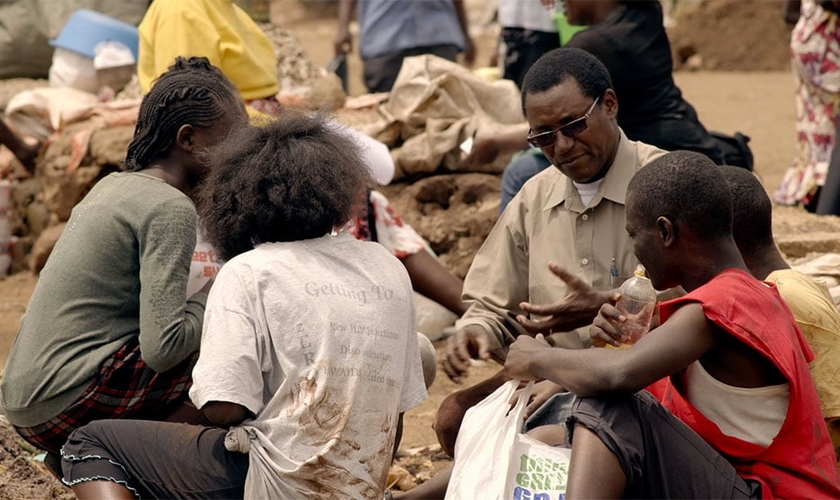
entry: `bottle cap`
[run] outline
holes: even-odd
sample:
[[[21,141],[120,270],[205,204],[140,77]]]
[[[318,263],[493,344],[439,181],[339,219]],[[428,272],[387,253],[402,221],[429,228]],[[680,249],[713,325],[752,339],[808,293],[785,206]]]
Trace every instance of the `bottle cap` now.
[[[646,277],[646,271],[643,265],[639,264],[635,267],[634,274],[637,276],[643,277]]]

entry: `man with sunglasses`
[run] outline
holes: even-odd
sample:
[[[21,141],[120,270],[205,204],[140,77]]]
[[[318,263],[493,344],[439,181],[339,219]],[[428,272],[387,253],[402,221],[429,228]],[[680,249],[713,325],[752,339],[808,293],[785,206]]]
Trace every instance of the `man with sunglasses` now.
[[[607,68],[592,55],[580,49],[562,48],[547,53],[531,67],[523,82],[522,107],[530,128],[527,141],[541,150],[554,166],[536,175],[508,205],[474,259],[466,278],[463,298],[471,307],[456,324],[456,334],[449,340],[443,365],[450,378],[459,383],[466,377],[472,358],[504,360],[507,346],[521,333],[550,332],[556,345],[587,347],[589,336],[584,329],[579,334],[573,330],[588,325],[621,279],[632,274],[637,262],[625,230],[625,191],[636,170],[666,152],[651,145],[628,140],[616,122],[619,105]],[[449,397],[440,406],[434,426],[444,449],[451,453],[464,411],[497,388],[503,380],[502,374]]]
[[[672,51],[663,24],[663,15],[659,0],[563,0],[565,14],[570,25],[589,27],[575,35],[565,46],[583,49],[598,58],[607,67],[613,82],[613,88],[621,101],[618,123],[629,138],[656,146],[668,151],[689,150],[704,154],[717,164],[729,163],[750,168],[746,156],[750,154],[746,137],[739,138],[708,131],[701,122],[695,109],[683,96],[673,77]],[[501,150],[524,151],[510,162],[503,174],[500,212],[526,181],[549,165],[550,161],[534,149],[528,149],[521,133],[516,137],[505,135],[477,135],[467,162],[474,166],[492,161]]]

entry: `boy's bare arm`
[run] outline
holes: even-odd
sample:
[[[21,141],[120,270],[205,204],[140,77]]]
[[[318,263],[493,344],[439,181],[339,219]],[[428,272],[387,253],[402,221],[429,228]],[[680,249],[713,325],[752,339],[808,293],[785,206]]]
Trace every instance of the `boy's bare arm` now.
[[[207,419],[213,423],[221,427],[228,427],[240,424],[248,418],[252,418],[253,414],[249,410],[243,406],[238,404],[229,402],[211,401],[204,405],[202,410]]]
[[[679,309],[662,325],[645,336],[630,349],[597,349],[575,350],[551,348],[542,340],[521,336],[511,346],[506,359],[505,368],[508,376],[524,380],[537,379],[546,379],[565,387],[572,393],[583,396],[593,396],[612,393],[633,393],[662,378],[677,372],[702,356],[714,346],[718,333],[717,327],[707,320],[700,304],[688,304]],[[608,328],[607,319],[599,314],[592,326]]]

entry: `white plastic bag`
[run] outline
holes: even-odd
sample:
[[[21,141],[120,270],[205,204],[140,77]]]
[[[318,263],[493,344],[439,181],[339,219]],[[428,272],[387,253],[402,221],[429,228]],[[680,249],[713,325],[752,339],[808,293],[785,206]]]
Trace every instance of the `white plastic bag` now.
[[[519,384],[515,379],[507,382],[486,398],[467,411],[462,422],[455,444],[454,465],[445,499],[452,500],[501,499],[504,492],[509,460],[515,438],[519,432],[523,421],[522,416],[525,406],[521,398],[509,413],[509,402]]]
[[[68,87],[95,94],[99,88],[99,84],[93,59],[84,56],[66,49],[56,48],[53,55],[52,63],[49,70],[48,79],[50,87]]]
[[[455,445],[455,462],[445,500],[473,500],[478,498],[490,500],[562,500],[564,496],[570,456],[570,450],[546,445],[521,433],[524,413],[534,384],[529,383],[511,410],[509,402],[519,385],[519,381],[513,380],[506,383],[485,399],[466,412]]]
[[[550,446],[524,434],[517,434],[514,444],[508,469],[504,500],[564,500],[571,453],[569,448]]]

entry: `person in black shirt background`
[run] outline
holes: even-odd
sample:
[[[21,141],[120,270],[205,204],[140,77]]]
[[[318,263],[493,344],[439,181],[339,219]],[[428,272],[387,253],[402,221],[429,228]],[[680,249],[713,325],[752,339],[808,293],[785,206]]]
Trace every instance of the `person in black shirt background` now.
[[[732,163],[725,159],[722,140],[716,138],[702,125],[695,110],[683,97],[673,78],[673,63],[670,44],[663,23],[663,14],[659,0],[563,0],[568,24],[590,26],[577,34],[565,45],[582,49],[596,56],[608,69],[621,105],[618,112],[618,123],[629,139],[654,145],[666,150],[690,150],[704,154],[717,164]],[[537,152],[529,152],[516,158],[508,165],[503,175],[501,211],[529,178],[551,164]],[[478,164],[491,162],[502,149],[526,149],[527,124],[523,129],[504,136],[476,137],[473,149],[465,161]],[[554,5],[553,0],[542,0],[545,5]]]

